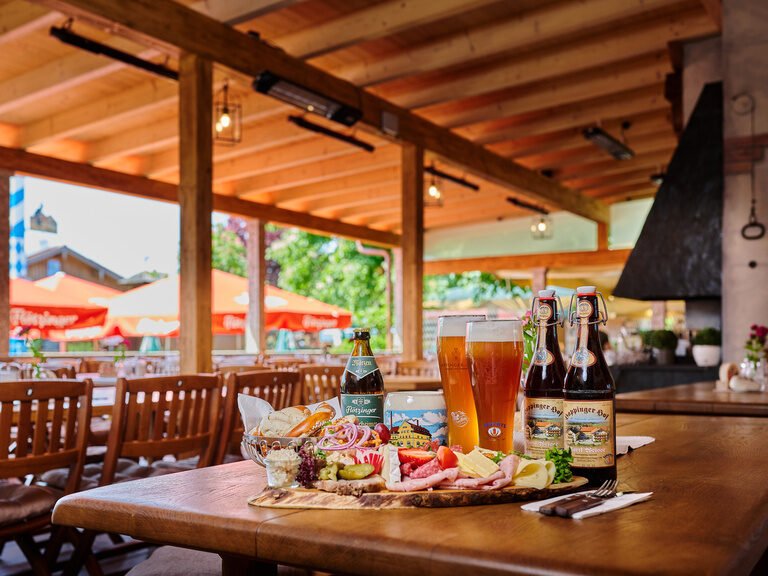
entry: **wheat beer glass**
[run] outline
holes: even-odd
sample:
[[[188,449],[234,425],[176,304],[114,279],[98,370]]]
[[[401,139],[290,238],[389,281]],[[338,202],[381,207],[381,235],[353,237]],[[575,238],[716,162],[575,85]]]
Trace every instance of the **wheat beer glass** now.
[[[520,381],[523,352],[522,324],[520,320],[487,320],[468,323],[466,337],[466,356],[478,421],[479,447],[507,453],[513,451],[513,433],[516,402]]]
[[[440,317],[438,322],[437,345],[437,355],[441,380],[448,414],[448,446],[460,445],[466,454],[478,444],[478,428],[474,400],[466,360],[466,326],[468,322],[485,320],[485,315],[455,315]]]

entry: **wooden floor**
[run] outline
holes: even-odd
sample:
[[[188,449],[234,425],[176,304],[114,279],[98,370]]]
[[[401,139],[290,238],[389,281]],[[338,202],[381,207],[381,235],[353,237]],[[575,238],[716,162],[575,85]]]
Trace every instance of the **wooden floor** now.
[[[32,574],[22,553],[15,542],[7,542],[0,557],[0,576],[19,576]],[[103,560],[101,566],[106,576],[120,576],[124,574],[137,564],[146,559],[154,548],[147,548],[116,557]],[[97,549],[109,547],[111,543],[106,535],[100,535],[96,540],[94,548]],[[72,550],[71,545],[65,545],[62,551],[61,559],[68,558]],[[80,576],[87,576],[87,572],[84,568],[80,573]]]

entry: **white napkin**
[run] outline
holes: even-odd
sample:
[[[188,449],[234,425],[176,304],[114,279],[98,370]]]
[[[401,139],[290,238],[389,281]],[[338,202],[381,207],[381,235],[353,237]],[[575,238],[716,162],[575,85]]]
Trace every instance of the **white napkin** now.
[[[603,504],[590,509],[578,512],[571,517],[575,519],[583,519],[626,507],[650,499],[652,492],[646,493],[635,493],[627,494],[605,500]],[[521,506],[521,509],[532,512],[538,512],[541,507],[568,497],[573,494],[569,494],[540,501],[528,503]],[[579,494],[588,494],[594,492],[593,490],[576,493]]]
[[[630,448],[633,450],[654,442],[655,438],[648,436],[617,436],[616,440],[617,454],[618,455],[628,454]],[[521,431],[515,431],[513,438],[514,448],[517,452],[524,452],[524,433]]]
[[[250,430],[259,425],[264,417],[275,410],[268,402],[260,398],[243,394],[238,394],[238,406],[244,425],[246,431]],[[307,406],[312,412],[323,402],[328,404],[336,410],[336,414],[341,414],[340,402],[338,397],[337,397]]]
[[[634,450],[641,447],[654,442],[655,438],[648,436],[617,436],[616,441],[616,445],[617,455],[623,455],[628,453],[630,449]]]

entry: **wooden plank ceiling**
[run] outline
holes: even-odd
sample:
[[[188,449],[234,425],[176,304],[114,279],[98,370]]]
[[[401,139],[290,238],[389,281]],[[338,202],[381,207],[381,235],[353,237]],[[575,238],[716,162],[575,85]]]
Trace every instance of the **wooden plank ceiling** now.
[[[676,144],[671,105],[664,97],[665,79],[673,70],[668,43],[719,33],[718,22],[700,0],[412,0],[223,0],[216,2],[181,2],[244,31],[255,31],[267,42],[325,71],[349,81],[532,170],[541,171],[566,186],[607,203],[655,194],[649,175],[664,170]],[[64,24],[65,17],[23,0],[0,1],[0,145],[174,183],[178,182],[177,83],[63,44],[49,35],[49,26]],[[296,109],[252,91],[248,77],[218,66],[213,77],[218,88],[227,80],[243,107],[243,140],[235,146],[215,146],[214,188],[218,193],[384,231],[400,232],[400,151],[398,145],[356,129],[340,129],[376,146],[374,154],[301,129],[286,120]],[[505,201],[508,196],[524,198],[522,194],[462,172],[460,166],[434,161],[435,167],[481,185],[476,192],[443,180],[444,205],[425,209],[426,229],[532,214]],[[631,160],[617,161],[580,136],[583,129],[597,124],[617,137],[626,121],[625,140],[637,155]],[[73,31],[177,70],[179,64],[156,51],[75,21]],[[337,130],[341,127],[309,114],[307,119]]]

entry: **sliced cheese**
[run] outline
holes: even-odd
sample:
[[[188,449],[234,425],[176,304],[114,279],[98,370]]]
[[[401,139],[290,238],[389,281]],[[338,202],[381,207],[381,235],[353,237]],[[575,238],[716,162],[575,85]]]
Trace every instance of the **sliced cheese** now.
[[[486,478],[492,475],[499,470],[499,465],[488,458],[477,448],[476,448],[466,456],[472,467],[480,474],[482,478]]]
[[[516,473],[513,479],[514,485],[542,489],[548,486],[554,478],[554,464],[543,460],[536,460],[520,459]],[[551,465],[549,468],[547,464]]]
[[[556,467],[554,463],[550,461],[545,461],[545,465],[547,470],[548,476],[547,486],[551,484],[554,480],[556,472]]]
[[[483,477],[481,473],[476,470],[468,458],[468,456],[462,453],[456,453],[460,470],[462,472],[468,476],[474,478],[479,478]]]
[[[379,447],[378,453],[383,457],[382,469],[380,474],[387,483],[395,483],[401,481],[401,476],[400,465],[397,447],[390,444],[385,444]]]

